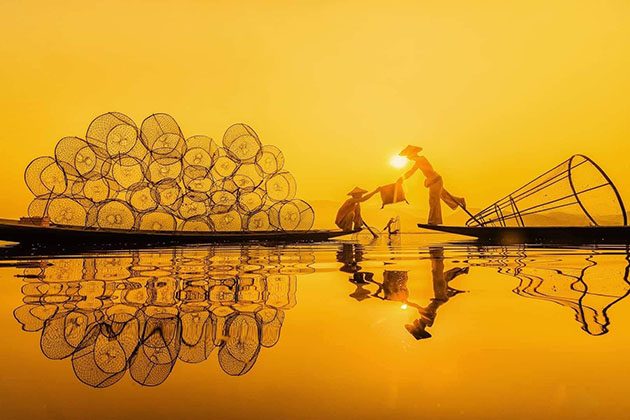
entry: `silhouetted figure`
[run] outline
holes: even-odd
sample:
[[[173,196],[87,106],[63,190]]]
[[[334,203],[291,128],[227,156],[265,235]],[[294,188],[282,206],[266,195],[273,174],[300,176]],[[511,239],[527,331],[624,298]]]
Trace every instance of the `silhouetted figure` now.
[[[348,280],[356,286],[356,290],[348,296],[360,301],[370,298],[371,292],[364,288],[364,286],[371,283],[375,283],[373,279],[374,273],[363,271],[359,263],[363,258],[363,250],[361,246],[357,244],[343,244],[341,249],[337,253],[337,260],[343,264],[339,270],[353,275]]]
[[[380,190],[378,188],[366,195],[367,191],[356,186],[353,190],[348,193],[351,197],[344,202],[338,211],[336,217],[335,222],[338,227],[344,231],[349,232],[356,230],[360,230],[364,223],[364,222],[361,216],[361,212],[360,203],[361,203],[369,199]]]
[[[399,222],[399,218],[397,217],[395,218],[391,218],[383,229],[384,230],[388,232],[388,236],[394,235],[400,233]]]
[[[440,200],[444,201],[453,210],[460,206],[464,209],[467,207],[464,198],[451,195],[443,186],[443,179],[434,169],[426,158],[417,154],[422,151],[421,147],[410,145],[400,152],[400,156],[404,156],[415,162],[412,168],[405,173],[399,180],[400,182],[412,176],[416,171],[420,170],[425,177],[424,186],[429,189],[429,211],[428,224],[438,225],[442,223],[442,216]]]
[[[468,273],[468,267],[462,268],[457,267],[444,272],[444,249],[441,247],[432,247],[430,250],[434,296],[426,307],[416,307],[421,316],[411,324],[405,325],[405,328],[418,340],[432,337],[431,334],[425,329],[432,326],[435,320],[439,307],[445,303],[452,297],[463,291],[449,287],[448,283],[459,275]]]

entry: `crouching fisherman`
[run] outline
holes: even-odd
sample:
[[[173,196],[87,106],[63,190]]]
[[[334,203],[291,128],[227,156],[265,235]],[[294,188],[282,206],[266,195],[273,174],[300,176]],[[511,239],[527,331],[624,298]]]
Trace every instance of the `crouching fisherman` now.
[[[365,223],[362,218],[361,215],[360,203],[368,200],[380,190],[380,187],[367,194],[367,191],[356,186],[352,191],[347,194],[352,197],[344,202],[338,211],[336,216],[335,223],[341,230],[348,232],[355,230],[360,230]]]

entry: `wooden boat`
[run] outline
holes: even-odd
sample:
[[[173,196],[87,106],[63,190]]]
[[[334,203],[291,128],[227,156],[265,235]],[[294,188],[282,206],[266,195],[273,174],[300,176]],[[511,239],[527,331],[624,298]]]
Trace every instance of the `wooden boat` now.
[[[618,190],[603,169],[588,157],[583,155],[574,155],[475,214],[463,208],[470,217],[465,226],[450,226],[419,224],[420,228],[472,237],[481,242],[496,244],[565,244],[569,245],[590,244],[630,244],[630,230],[626,209]]]
[[[630,226],[538,226],[505,227],[499,226],[453,226],[418,224],[420,228],[447,233],[462,235],[476,238],[481,242],[496,244],[623,244],[630,244]]]
[[[57,225],[48,226],[23,223],[16,220],[0,219],[0,240],[25,244],[34,244],[39,246],[61,244],[76,246],[82,244],[103,247],[114,244],[143,245],[153,245],[203,243],[234,243],[254,241],[287,243],[292,242],[317,242],[352,233],[334,230],[282,231],[256,231],[246,232],[240,231],[222,232],[163,231],[107,229]]]

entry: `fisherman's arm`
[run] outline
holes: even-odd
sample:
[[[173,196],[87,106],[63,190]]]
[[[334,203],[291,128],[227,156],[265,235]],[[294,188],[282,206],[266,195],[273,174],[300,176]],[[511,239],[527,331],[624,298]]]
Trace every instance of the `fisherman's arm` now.
[[[414,164],[410,169],[401,176],[398,180],[400,182],[407,179],[413,175],[419,168],[417,164]]]
[[[363,196],[360,200],[360,202],[363,202],[368,200],[369,199],[378,192],[380,191],[380,186],[373,191]]]

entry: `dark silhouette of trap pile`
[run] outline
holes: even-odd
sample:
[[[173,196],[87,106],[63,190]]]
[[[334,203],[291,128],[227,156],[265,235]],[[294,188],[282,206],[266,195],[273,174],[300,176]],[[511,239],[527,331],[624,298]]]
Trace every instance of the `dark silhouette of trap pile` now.
[[[621,197],[613,183],[603,170],[589,158],[583,155],[575,155],[568,159],[501,199],[471,217],[466,224],[470,226],[496,226],[503,227],[540,226],[617,226],[627,224],[627,214]]]
[[[296,198],[296,181],[284,168],[284,157],[279,149],[271,145],[263,145],[255,131],[245,124],[234,124],[226,130],[220,146],[207,136],[198,135],[185,138],[176,121],[168,114],[154,114],[144,120],[139,129],[129,117],[121,113],[109,112],[98,117],[89,125],[85,138],[65,137],[58,142],[54,155],[34,159],[25,170],[25,182],[35,197],[28,209],[31,218],[49,217],[53,224],[131,230],[176,231],[231,231],[310,230],[314,221],[314,211],[308,203]]]

